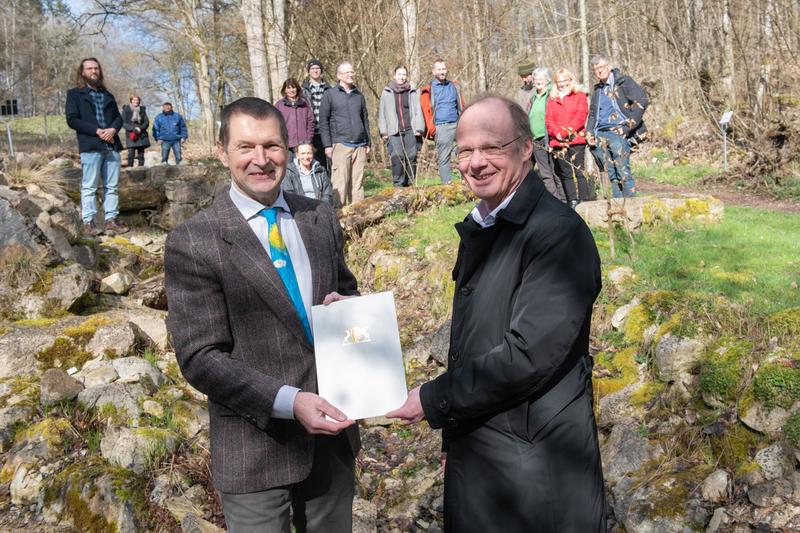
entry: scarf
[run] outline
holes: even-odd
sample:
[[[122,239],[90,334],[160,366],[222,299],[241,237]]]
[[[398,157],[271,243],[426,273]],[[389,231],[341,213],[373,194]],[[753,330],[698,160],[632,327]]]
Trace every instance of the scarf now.
[[[131,106],[132,114],[132,116],[131,121],[135,123],[140,123],[141,122],[141,118],[140,111],[141,107],[139,106]]]
[[[395,93],[400,93],[405,92],[410,90],[410,84],[411,83],[407,82],[403,84],[397,84],[395,80],[391,80],[388,85],[391,91]]]

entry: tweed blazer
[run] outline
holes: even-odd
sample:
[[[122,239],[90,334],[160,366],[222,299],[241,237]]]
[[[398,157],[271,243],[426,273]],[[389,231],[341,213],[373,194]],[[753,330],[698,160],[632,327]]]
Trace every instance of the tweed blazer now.
[[[314,353],[279,275],[247,222],[225,192],[212,205],[172,231],[167,238],[165,256],[166,289],[169,311],[167,323],[182,373],[191,385],[208,396],[212,467],[212,475],[216,489],[230,493],[248,493],[296,483],[306,478],[311,470],[315,440],[296,420],[271,419],[273,402],[279,389],[287,384],[308,392],[317,392]],[[336,291],[344,295],[358,294],[356,280],[344,262],[342,232],[333,209],[326,204],[300,196],[284,193],[306,248],[312,270],[313,304],[320,304],[326,294]],[[355,456],[360,446],[357,427],[350,427],[347,435]]]

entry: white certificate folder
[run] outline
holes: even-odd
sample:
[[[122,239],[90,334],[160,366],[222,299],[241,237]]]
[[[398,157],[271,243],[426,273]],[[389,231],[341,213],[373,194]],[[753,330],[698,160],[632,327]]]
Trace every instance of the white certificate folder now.
[[[327,306],[321,305],[312,307],[312,317],[319,395],[345,413],[349,419],[355,420],[380,416],[401,406],[407,398],[407,389],[393,294],[389,291],[338,301]]]

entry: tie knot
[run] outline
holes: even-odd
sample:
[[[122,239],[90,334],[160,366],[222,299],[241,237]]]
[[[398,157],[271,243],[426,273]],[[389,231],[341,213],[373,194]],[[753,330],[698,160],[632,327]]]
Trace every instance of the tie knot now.
[[[265,217],[267,221],[270,225],[275,224],[277,216],[278,209],[274,207],[270,208],[265,208],[260,211],[259,214]]]

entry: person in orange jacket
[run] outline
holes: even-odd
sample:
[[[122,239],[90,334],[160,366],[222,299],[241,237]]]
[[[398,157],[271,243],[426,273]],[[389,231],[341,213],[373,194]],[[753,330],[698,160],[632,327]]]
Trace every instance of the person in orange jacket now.
[[[440,180],[444,184],[449,183],[451,179],[450,163],[455,139],[456,124],[464,107],[464,102],[460,85],[457,81],[451,81],[447,79],[447,65],[443,59],[435,59],[432,70],[434,78],[430,83],[420,88],[420,101],[427,131],[426,137],[435,139]]]

